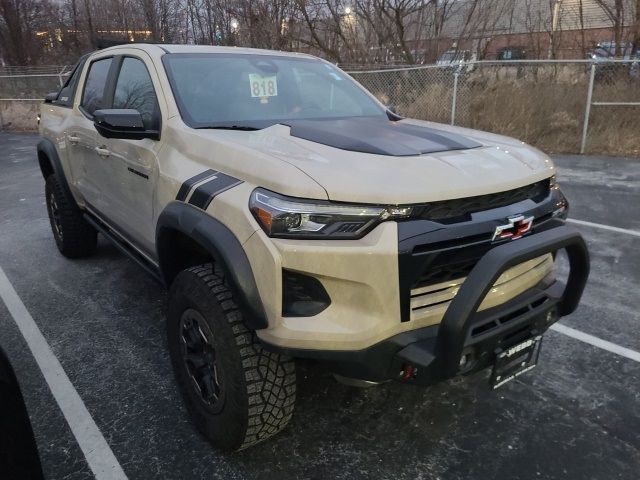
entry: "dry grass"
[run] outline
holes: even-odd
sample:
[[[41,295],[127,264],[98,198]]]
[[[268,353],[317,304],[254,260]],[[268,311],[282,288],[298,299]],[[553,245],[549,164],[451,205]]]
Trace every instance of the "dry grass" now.
[[[582,66],[531,69],[511,67],[477,69],[462,76],[458,94],[456,124],[515,137],[551,153],[579,153],[585,111],[588,81],[588,71]],[[449,123],[451,111],[451,82],[441,78],[430,78],[424,73],[422,85],[416,89],[417,80],[401,83],[394,80],[386,85],[379,81],[372,85],[362,76],[357,78],[386,103],[395,104],[402,115],[433,121]],[[640,156],[640,106],[632,107],[592,106],[587,144],[587,153]],[[593,101],[615,101],[640,102],[640,79],[629,76],[627,69],[620,72],[607,72],[597,76],[593,96]]]
[[[538,83],[528,84],[504,82],[499,84],[493,83],[485,88],[472,88],[472,99],[469,105],[467,114],[461,116],[461,120],[470,127],[508,135],[552,152],[578,152],[585,104],[585,90],[576,85],[557,85],[551,89]]]
[[[483,88],[472,88],[472,97],[467,115],[461,119],[470,127],[500,133],[518,138],[549,152],[560,153],[574,153],[579,152],[585,111],[587,85],[583,83],[560,83],[549,85],[534,83],[529,84],[504,82]],[[614,155],[640,155],[640,138],[637,134],[640,123],[640,107],[614,107],[594,106],[591,111],[587,145],[587,152]],[[602,97],[608,97],[614,100],[626,100],[631,87],[630,82],[617,82],[602,89],[603,96],[594,91],[594,98],[603,101]]]
[[[41,101],[0,101],[0,129],[6,129],[14,131],[33,131],[37,130],[37,123],[36,116],[40,110]]]

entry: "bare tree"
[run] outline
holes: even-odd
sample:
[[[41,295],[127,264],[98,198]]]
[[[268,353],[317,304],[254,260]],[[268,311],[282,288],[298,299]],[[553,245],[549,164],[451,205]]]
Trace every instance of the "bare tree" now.
[[[583,58],[587,48],[589,19],[584,19],[594,11],[583,6],[583,0],[561,7],[558,1],[522,0],[99,0],[0,0],[0,55],[5,63],[24,64],[45,61],[69,62],[80,54],[96,47],[99,40],[124,41],[147,41],[246,46],[284,50],[299,50],[314,53],[339,63],[374,63],[385,62],[414,63],[434,60],[446,49],[455,48],[474,49],[480,58],[486,55],[494,37],[517,33],[533,57],[557,56],[560,46],[567,48],[567,42],[573,42]],[[640,48],[640,0],[593,0],[607,16],[616,45],[616,54],[621,56],[626,34]],[[570,29],[580,31],[563,38],[563,8],[574,8]],[[635,13],[626,10],[635,7]]]
[[[634,50],[640,54],[640,0],[636,0],[635,5],[635,12],[633,28],[633,42]]]
[[[42,11],[49,7],[48,2],[42,2],[38,0],[0,0],[0,52],[7,61],[16,64],[26,64],[32,61],[38,54],[38,45],[34,33],[43,20]]]
[[[614,53],[616,57],[620,57],[624,53],[622,48],[624,29],[624,0],[613,0],[613,2],[609,0],[594,0],[597,4],[607,16],[612,23],[615,45],[615,49]]]

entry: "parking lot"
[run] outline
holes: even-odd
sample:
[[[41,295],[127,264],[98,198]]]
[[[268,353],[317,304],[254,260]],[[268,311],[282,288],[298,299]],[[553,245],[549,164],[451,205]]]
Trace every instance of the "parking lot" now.
[[[96,255],[87,260],[67,260],[58,253],[51,234],[44,202],[44,183],[35,158],[36,134],[0,134],[0,267],[46,340],[124,473],[130,478],[265,478],[291,479],[360,478],[416,479],[497,478],[637,479],[640,468],[640,233],[640,159],[568,156],[555,156],[560,183],[571,204],[571,215],[587,240],[592,257],[591,276],[580,308],[560,323],[574,330],[549,332],[545,338],[539,367],[496,391],[489,390],[486,374],[458,379],[427,389],[391,383],[366,390],[343,386],[318,365],[304,364],[298,368],[298,402],[293,421],[281,435],[246,451],[226,455],[212,449],[191,424],[173,379],[164,334],[164,292],[152,278],[102,239]],[[0,300],[0,345],[8,354],[18,375],[33,425],[47,479],[84,479],[93,476],[79,444],[8,308]],[[575,338],[576,331],[588,334],[587,341]]]

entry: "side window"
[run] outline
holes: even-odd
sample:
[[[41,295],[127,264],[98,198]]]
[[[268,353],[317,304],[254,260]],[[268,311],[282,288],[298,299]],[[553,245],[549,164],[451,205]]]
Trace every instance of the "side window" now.
[[[112,62],[112,58],[106,58],[94,62],[90,65],[85,84],[81,105],[88,114],[92,115],[95,110],[103,107],[103,97],[109,70]]]
[[[156,96],[151,78],[145,65],[141,60],[130,57],[124,57],[116,85],[113,104],[113,108],[118,109],[133,109],[138,110],[141,114],[146,129],[158,129],[158,114],[159,110]]]

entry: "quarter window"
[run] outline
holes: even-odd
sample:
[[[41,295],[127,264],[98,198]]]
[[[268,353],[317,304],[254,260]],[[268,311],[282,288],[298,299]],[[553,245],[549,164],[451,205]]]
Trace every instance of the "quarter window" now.
[[[145,65],[141,60],[126,56],[123,60],[116,86],[113,104],[113,108],[120,109],[135,109],[141,113],[145,128],[150,129],[157,129],[158,109],[158,104],[151,78]]]
[[[95,110],[103,107],[103,98],[107,79],[112,60],[112,58],[107,58],[93,62],[90,66],[86,81],[81,105],[88,114],[92,115]]]
[[[55,104],[60,106],[71,107],[73,104],[74,96],[79,79],[81,73],[86,59],[82,58],[78,63],[59,92]]]

